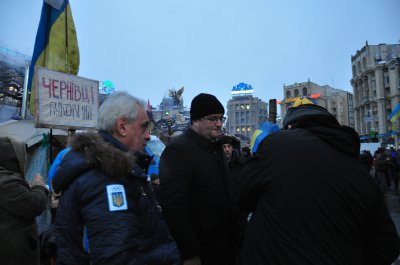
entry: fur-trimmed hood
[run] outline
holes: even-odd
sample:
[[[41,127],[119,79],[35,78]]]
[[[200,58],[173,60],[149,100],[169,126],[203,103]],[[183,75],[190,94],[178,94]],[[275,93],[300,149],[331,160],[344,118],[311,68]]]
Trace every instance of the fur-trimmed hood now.
[[[88,168],[97,168],[109,176],[118,176],[130,174],[132,170],[132,165],[135,164],[136,156],[131,152],[125,152],[119,149],[110,142],[106,142],[98,133],[83,133],[81,134],[76,134],[70,144],[71,150],[83,157],[87,164]]]
[[[123,150],[122,144],[108,134],[102,133],[96,133],[90,132],[88,133],[76,134],[70,141],[71,150],[63,157],[60,167],[58,168],[52,181],[52,188],[57,193],[65,189],[78,177],[86,171],[93,169],[97,169],[101,171],[108,177],[125,176],[140,177],[145,179],[147,176],[137,163],[139,161],[147,160],[140,157],[147,155]]]

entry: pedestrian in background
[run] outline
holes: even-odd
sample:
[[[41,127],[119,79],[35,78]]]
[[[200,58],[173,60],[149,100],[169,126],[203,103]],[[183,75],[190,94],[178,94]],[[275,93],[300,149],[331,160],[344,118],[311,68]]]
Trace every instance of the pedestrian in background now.
[[[49,192],[41,176],[37,175],[31,184],[27,183],[25,176],[27,161],[26,147],[25,143],[20,142],[11,137],[0,137],[0,240],[0,265],[40,265],[40,253],[38,231],[36,219],[47,208]]]
[[[229,170],[234,170],[238,169],[239,165],[237,165],[239,162],[240,152],[239,154],[240,144],[240,139],[239,139],[233,135],[227,134],[229,133],[224,133],[224,134],[216,139],[217,143],[219,143],[222,147],[222,149],[225,155],[225,162]]]
[[[395,227],[386,207],[382,192],[375,181],[358,161],[360,148],[359,136],[352,128],[340,125],[334,116],[322,107],[310,104],[289,108],[283,122],[284,130],[270,134],[261,143],[260,147],[245,166],[241,174],[243,180],[238,187],[238,202],[243,208],[253,212],[251,219],[245,232],[240,258],[240,265],[294,264],[335,265],[389,265],[399,256],[399,241]]]
[[[363,150],[361,153],[359,158],[362,165],[365,167],[368,172],[371,172],[372,167],[373,163],[373,158],[369,150]]]
[[[214,140],[223,134],[222,127],[225,120],[223,106],[215,96],[208,94],[201,93],[192,100],[190,112],[191,122],[190,128],[184,133],[168,144],[162,154],[159,167],[160,175],[160,203],[166,220],[169,226],[172,235],[176,241],[185,265],[235,265],[237,241],[239,230],[236,226],[238,222],[234,208],[232,195],[233,189],[232,179],[228,176],[227,169],[224,163],[224,156],[221,145]]]
[[[389,187],[393,187],[396,191],[398,188],[398,181],[399,167],[397,162],[398,156],[398,151],[393,148],[391,148],[390,151],[389,170],[390,181],[389,182]],[[393,186],[392,184],[391,182],[393,182]]]
[[[98,133],[90,132],[75,135],[70,144],[71,149],[63,158],[54,176],[52,183],[53,190],[57,193],[62,192],[57,211],[55,224],[57,251],[58,256],[57,264],[63,265],[95,264],[176,265],[181,264],[179,253],[175,243],[171,236],[154,199],[150,194],[144,163],[148,166],[149,162],[142,152],[150,139],[149,128],[150,122],[144,107],[144,102],[124,92],[116,92],[108,97],[99,110]]]
[[[157,202],[159,201],[158,197],[159,197],[158,193],[159,193],[160,184],[160,180],[158,175],[154,173],[152,173],[150,177],[150,183],[149,183],[151,187],[154,197]]]
[[[383,193],[384,192],[388,189],[386,178],[389,165],[388,166],[389,161],[386,156],[383,148],[378,148],[375,152],[374,157],[375,155],[375,179],[379,186]]]

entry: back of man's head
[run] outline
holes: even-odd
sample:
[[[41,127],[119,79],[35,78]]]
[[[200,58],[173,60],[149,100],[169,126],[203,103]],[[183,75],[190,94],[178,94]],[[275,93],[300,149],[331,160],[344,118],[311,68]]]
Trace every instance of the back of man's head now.
[[[111,134],[113,131],[116,120],[120,117],[124,117],[132,122],[136,120],[138,113],[139,107],[144,108],[145,102],[131,95],[126,92],[120,91],[121,92],[116,92],[108,96],[108,97],[100,107],[99,112],[98,126],[98,130],[107,132]]]
[[[311,103],[307,102],[302,104],[296,104],[292,107],[288,109],[283,121],[283,127],[286,129],[297,124],[303,120],[312,118],[316,120],[323,120],[331,122],[339,126],[339,124],[335,117],[324,108],[318,105]]]

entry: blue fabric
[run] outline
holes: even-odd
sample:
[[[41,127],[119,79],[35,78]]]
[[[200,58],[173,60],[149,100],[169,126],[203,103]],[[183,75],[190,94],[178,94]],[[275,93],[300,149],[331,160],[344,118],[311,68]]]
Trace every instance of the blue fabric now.
[[[253,135],[252,137],[251,152],[254,153],[256,152],[259,146],[259,145],[265,137],[271,133],[279,131],[279,127],[275,124],[271,122],[264,122],[260,124],[259,127]],[[258,135],[255,134],[257,133]]]
[[[49,170],[48,175],[48,184],[50,192],[52,192],[52,180],[56,171],[58,168],[64,156],[64,155],[72,148],[68,147],[59,152],[52,164]]]

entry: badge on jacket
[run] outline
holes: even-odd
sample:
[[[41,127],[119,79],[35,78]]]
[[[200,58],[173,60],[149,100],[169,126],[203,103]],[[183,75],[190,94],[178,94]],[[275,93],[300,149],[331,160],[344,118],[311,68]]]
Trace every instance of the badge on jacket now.
[[[124,186],[119,184],[115,184],[111,185],[106,185],[108,202],[109,209],[110,211],[114,211],[127,210],[128,208]]]

